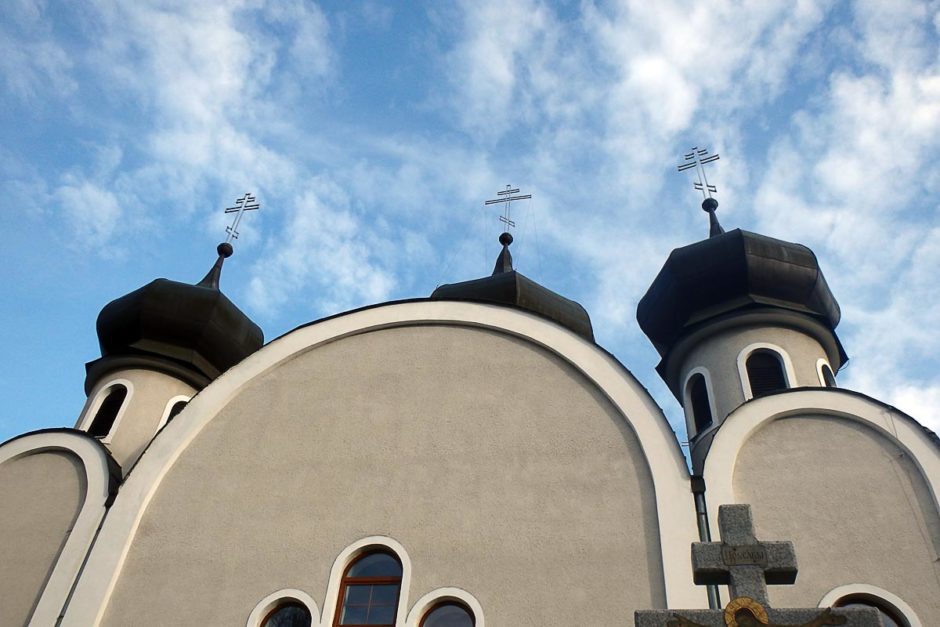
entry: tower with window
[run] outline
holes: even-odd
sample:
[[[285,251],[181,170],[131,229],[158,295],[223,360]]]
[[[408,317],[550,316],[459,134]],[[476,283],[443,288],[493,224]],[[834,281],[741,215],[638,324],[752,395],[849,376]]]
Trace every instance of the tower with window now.
[[[715,217],[717,202],[709,198],[703,204],[712,224],[710,238],[674,250],[638,305],[637,321],[662,358],[656,369],[684,408],[694,463],[700,462],[708,448],[709,436],[734,409],[751,400],[797,387],[834,387],[834,374],[848,360],[835,330],[840,318],[840,308],[828,286],[813,252],[807,247],[738,229],[725,233]]]
[[[203,279],[195,285],[160,278],[107,304],[100,313],[97,322],[97,332],[102,356],[86,365],[85,387],[88,399],[75,426],[104,443],[126,473],[158,430],[182,412],[190,398],[228,369],[262,346],[263,334],[260,328],[220,291],[219,285],[223,261],[234,252],[230,243],[218,245],[218,259]]]

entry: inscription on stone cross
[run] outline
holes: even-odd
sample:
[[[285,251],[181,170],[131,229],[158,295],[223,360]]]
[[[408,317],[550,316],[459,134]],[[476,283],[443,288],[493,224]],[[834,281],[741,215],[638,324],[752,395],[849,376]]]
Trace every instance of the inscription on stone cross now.
[[[767,585],[793,584],[796,580],[797,568],[793,544],[787,541],[760,541],[756,539],[749,505],[724,505],[719,508],[719,528],[722,542],[692,543],[693,582],[700,585],[728,585],[731,600],[724,609],[688,609],[642,610],[635,613],[635,627],[823,627],[833,625],[849,627],[883,627],[879,613],[874,608],[830,608],[778,609],[770,607],[767,596]]]

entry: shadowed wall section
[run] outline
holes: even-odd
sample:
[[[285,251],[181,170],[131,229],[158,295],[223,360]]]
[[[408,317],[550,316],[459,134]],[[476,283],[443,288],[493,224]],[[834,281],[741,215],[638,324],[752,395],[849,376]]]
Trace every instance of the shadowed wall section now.
[[[4,591],[0,607],[0,625],[25,625],[31,616],[85,499],[86,489],[83,464],[78,457],[63,451],[44,451],[13,458],[0,465],[0,519],[0,588]]]

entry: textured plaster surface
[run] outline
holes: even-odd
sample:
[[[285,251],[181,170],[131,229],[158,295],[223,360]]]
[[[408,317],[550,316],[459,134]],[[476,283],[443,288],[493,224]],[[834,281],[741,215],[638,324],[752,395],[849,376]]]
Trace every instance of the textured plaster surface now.
[[[803,607],[816,604],[826,592],[840,585],[855,583],[871,584],[897,594],[913,608],[924,625],[940,625],[940,518],[934,501],[919,470],[899,447],[866,425],[834,417],[806,415],[775,420],[761,427],[742,447],[732,479],[736,502],[752,504],[758,539],[794,541],[799,571],[795,585],[770,587],[770,603],[776,607]]]
[[[562,360],[527,342],[485,330],[439,326],[389,328],[342,339],[301,354],[248,384],[190,444],[164,479],[142,519],[104,618],[104,624],[240,624],[267,593],[286,586],[304,590],[322,604],[332,563],[344,548],[364,536],[385,535],[398,540],[409,553],[413,569],[408,606],[433,588],[452,585],[473,593],[495,625],[628,625],[635,609],[665,606],[652,478],[635,435],[606,399]]]
[[[760,343],[774,344],[786,351],[792,363],[796,380],[790,382],[790,387],[817,387],[821,385],[817,369],[817,360],[826,358],[825,350],[813,337],[803,332],[784,327],[761,325],[723,331],[707,338],[690,351],[681,368],[679,381],[684,382],[689,372],[695,367],[703,367],[709,370],[717,413],[716,420],[721,420],[745,401],[738,365],[738,354],[751,344]]]
[[[85,488],[84,471],[80,459],[68,453],[48,451],[15,458],[0,465],[0,545],[0,588],[3,592],[0,602],[0,625],[8,626],[25,625],[32,614],[84,500]]]

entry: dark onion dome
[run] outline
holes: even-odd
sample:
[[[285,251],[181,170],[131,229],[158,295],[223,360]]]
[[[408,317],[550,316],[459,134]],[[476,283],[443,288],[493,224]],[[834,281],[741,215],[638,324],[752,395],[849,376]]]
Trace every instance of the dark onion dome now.
[[[219,282],[223,261],[233,253],[232,245],[225,243],[218,246],[219,258],[204,279],[195,285],[160,278],[107,304],[97,318],[97,330],[102,358],[87,364],[86,390],[90,390],[101,375],[118,368],[139,367],[161,370],[180,377],[200,389],[223,372],[263,346],[263,331],[219,290]]]
[[[833,336],[842,362],[848,360],[833,331],[840,321],[840,308],[828,286],[813,252],[807,247],[736,229],[672,251],[665,264],[638,305],[637,314],[639,325],[664,359],[679,340],[705,323],[730,314],[752,309],[769,308],[803,314],[822,324]]]
[[[502,233],[499,240],[503,247],[498,258],[492,276],[458,283],[441,285],[432,294],[430,298],[440,300],[461,300],[500,304],[516,307],[549,319],[567,328],[589,341],[594,342],[592,325],[587,311],[578,303],[562,296],[529,279],[513,269],[509,246],[513,241],[510,233]]]

